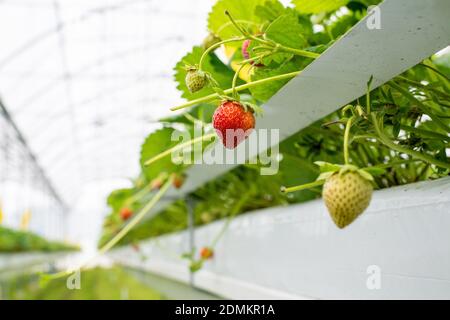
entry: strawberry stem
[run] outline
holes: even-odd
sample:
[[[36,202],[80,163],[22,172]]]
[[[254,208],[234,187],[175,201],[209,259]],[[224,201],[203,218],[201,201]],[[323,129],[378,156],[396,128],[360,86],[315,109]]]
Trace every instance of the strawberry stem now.
[[[220,36],[220,34],[223,30],[232,25],[234,26],[233,22],[232,21],[228,21],[220,26],[217,30],[217,35]],[[238,23],[250,25],[256,26],[259,25],[255,22],[246,20],[239,19],[235,20],[234,21]]]
[[[227,220],[219,232],[213,240],[210,246],[208,246],[212,249],[214,249],[217,244],[223,236],[225,233],[234,217],[238,214],[242,207],[247,201],[250,196],[255,190],[253,185],[240,199],[234,206],[231,211],[229,217],[228,215]]]
[[[263,58],[272,54],[272,52],[267,52],[248,59],[240,61],[239,64],[246,64],[257,61],[257,60],[261,60]]]
[[[203,127],[207,124],[202,120],[198,119],[194,117],[188,113],[184,113],[183,115],[186,119],[190,121],[194,124],[201,125],[199,126]]]
[[[434,165],[448,169],[450,169],[450,163],[445,162],[435,159],[435,158],[399,145],[390,140],[381,127],[375,114],[373,112],[371,115],[373,125],[378,136],[377,139],[382,143],[392,149],[401,153],[407,154],[413,157]]]
[[[278,44],[278,49],[286,52],[293,53],[293,54],[305,57],[314,59],[319,57],[320,55],[320,54],[308,51],[305,50],[292,48],[288,47]]]
[[[373,78],[373,76],[371,76],[367,84],[366,101],[366,111],[368,115],[370,114],[371,110],[370,90],[370,89]]]
[[[425,91],[431,94],[435,93],[441,96],[446,99],[450,99],[450,95],[449,95],[446,93],[429,85],[425,85],[420,82],[415,81],[407,78],[406,77],[398,76],[396,79],[407,83],[410,84],[415,87],[420,87],[421,92],[422,91]]]
[[[402,160],[391,162],[386,164],[382,164],[366,167],[361,169],[380,168],[384,169],[385,168],[389,168],[400,165],[404,164],[408,164],[418,162],[423,162],[423,160],[419,159],[412,159],[408,160]]]
[[[124,236],[144,218],[147,213],[151,210],[167,191],[172,184],[173,177],[170,177],[157,193],[153,197],[140,211],[125,227],[98,251],[98,255],[102,255],[109,251],[112,247],[118,243]]]
[[[346,165],[349,164],[349,141],[350,129],[352,125],[353,117],[352,115],[347,121],[344,134],[344,147],[343,145],[344,151],[344,161]]]
[[[401,93],[407,98],[417,104],[420,109],[431,118],[434,122],[446,132],[450,132],[450,127],[445,123],[437,116],[432,112],[431,108],[426,105],[407,90],[403,88],[393,81],[391,81],[387,83],[387,84]]]
[[[259,38],[251,34],[238,25],[229,12],[225,10],[225,14],[229,17],[230,21],[242,35],[248,39],[250,39],[266,45],[277,50],[280,50],[302,56],[315,59],[320,56],[320,54],[300,49],[293,48],[282,45],[273,41],[269,41],[264,39]]]
[[[302,71],[297,71],[293,72],[279,75],[258,80],[234,87],[236,91],[242,91],[252,87],[268,83],[268,82],[287,79],[292,78],[298,75]],[[181,105],[172,108],[169,110],[174,111],[193,106],[200,103],[211,101],[219,97],[219,94],[215,93],[196,99],[187,102]],[[222,91],[226,94],[232,93],[232,88]]]
[[[239,37],[235,38],[232,38],[224,40],[221,41],[211,46],[204,51],[200,59],[199,64],[199,70],[202,70],[203,62],[205,58],[209,53],[223,44],[233,42],[242,41],[246,39],[245,37]]]
[[[236,71],[233,77],[232,82],[232,95],[233,99],[239,100],[238,91],[237,93],[236,86],[237,79],[239,75],[239,74],[245,65],[246,64],[243,64],[239,66],[239,67]]]
[[[325,180],[318,180],[313,182],[296,186],[285,188],[287,187],[282,187],[280,191],[283,193],[290,193],[292,192],[304,190],[320,186],[325,183]]]
[[[183,149],[189,146],[205,140],[208,140],[214,137],[216,135],[213,133],[209,134],[203,135],[202,136],[195,138],[177,145],[162,152],[151,158],[144,163],[145,166],[148,166],[153,163],[169,155],[173,152]]]
[[[134,203],[139,200],[143,197],[149,192],[150,192],[152,188],[152,184],[151,182],[149,183],[135,194],[131,196],[124,202],[124,206],[127,207],[131,206]]]
[[[93,261],[98,257],[104,254],[110,250],[115,245],[134,227],[144,218],[147,213],[151,210],[167,191],[172,184],[172,178],[169,178],[168,180],[155,195],[140,211],[124,228],[99,250],[97,254],[83,263],[81,265],[77,270],[80,270],[85,268]],[[70,274],[71,272],[70,270],[66,270],[55,274],[45,275],[46,280],[49,280],[61,278]]]
[[[251,37],[252,35],[248,32],[242,28],[237,23],[231,15],[229,11],[227,10],[226,9],[225,13],[229,19],[230,21],[240,33],[246,37]]]
[[[450,78],[448,77],[443,73],[437,69],[432,66],[431,66],[424,62],[422,62],[418,64],[433,71],[437,74],[441,76],[441,77],[449,82],[450,82]]]

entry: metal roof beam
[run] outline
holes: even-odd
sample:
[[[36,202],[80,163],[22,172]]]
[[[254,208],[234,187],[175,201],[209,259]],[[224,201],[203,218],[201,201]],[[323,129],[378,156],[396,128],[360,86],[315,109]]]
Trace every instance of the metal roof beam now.
[[[32,163],[33,163],[40,176],[44,182],[50,192],[56,201],[60,204],[63,209],[67,209],[66,205],[60,196],[57,192],[49,178],[47,176],[45,172],[40,165],[35,155],[31,149],[27,141],[14,121],[6,108],[0,98],[0,111],[5,119],[11,126],[15,132],[19,141],[23,146]]]

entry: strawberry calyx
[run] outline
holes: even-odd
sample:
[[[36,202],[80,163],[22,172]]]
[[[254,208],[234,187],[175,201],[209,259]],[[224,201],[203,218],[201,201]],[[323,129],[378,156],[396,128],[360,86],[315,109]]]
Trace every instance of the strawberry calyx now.
[[[336,164],[320,161],[316,161],[315,164],[319,166],[320,174],[316,180],[317,181],[321,180],[325,180],[335,174],[339,174],[341,176],[346,173],[351,172],[355,172],[359,174],[363,178],[368,181],[373,182],[374,181],[373,174],[379,174],[383,172],[376,170],[370,170],[370,168],[358,168],[357,166],[349,164],[344,165]]]
[[[345,165],[330,163],[322,161],[317,161],[313,163],[320,167],[319,168],[320,173],[316,180],[312,182],[295,186],[289,187],[282,186],[279,190],[283,193],[287,193],[310,189],[321,186],[330,178],[338,173],[341,176],[347,173],[351,172],[355,172],[359,174],[362,178],[370,182],[374,181],[374,177],[382,174],[386,172],[384,168],[374,166],[370,167],[360,168],[354,165]]]
[[[237,103],[237,104],[241,105],[245,112],[250,112],[256,115],[257,116],[262,116],[264,112],[264,111],[261,107],[254,103],[243,101],[226,96],[223,96],[220,105],[221,105],[227,102]]]
[[[198,71],[199,69],[198,65],[185,65],[184,68],[187,72],[192,71]]]
[[[247,109],[248,109],[257,116],[262,116],[263,114],[263,109],[259,106],[256,104],[255,104],[248,102],[244,102],[243,105],[245,110],[247,111]]]

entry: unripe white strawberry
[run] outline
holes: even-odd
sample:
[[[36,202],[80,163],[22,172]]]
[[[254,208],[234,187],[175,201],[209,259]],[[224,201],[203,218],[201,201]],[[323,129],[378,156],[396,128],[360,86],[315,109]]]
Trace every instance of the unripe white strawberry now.
[[[369,205],[373,190],[372,184],[357,171],[347,171],[342,173],[337,172],[330,176],[326,181],[324,185],[322,195],[331,217],[336,225],[340,228],[344,228],[355,220]]]

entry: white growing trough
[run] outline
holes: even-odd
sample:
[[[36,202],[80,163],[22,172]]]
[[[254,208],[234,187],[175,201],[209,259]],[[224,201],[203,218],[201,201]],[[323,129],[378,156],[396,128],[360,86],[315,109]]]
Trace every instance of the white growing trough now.
[[[207,290],[225,298],[242,299],[277,299],[281,298],[348,299],[450,299],[450,177],[430,182],[423,182],[377,191],[368,210],[347,228],[340,230],[332,222],[321,199],[297,205],[271,208],[250,213],[235,218],[216,248],[214,260],[208,262],[194,277],[196,287]],[[189,283],[188,262],[180,258],[182,254],[189,251],[189,231],[184,231],[140,243],[141,254],[129,247],[116,249],[109,254],[117,263]],[[196,229],[195,242],[197,248],[209,245],[222,227],[224,220]],[[148,260],[142,260],[141,252],[147,256]]]
[[[32,268],[38,267],[54,263],[60,259],[68,254],[67,252],[56,252],[52,253],[36,252],[23,252],[19,253],[0,253],[0,280],[5,277],[6,278],[13,274],[18,274]]]

